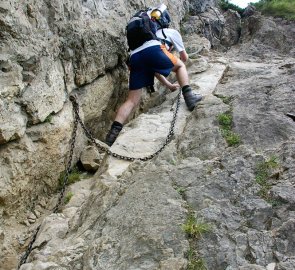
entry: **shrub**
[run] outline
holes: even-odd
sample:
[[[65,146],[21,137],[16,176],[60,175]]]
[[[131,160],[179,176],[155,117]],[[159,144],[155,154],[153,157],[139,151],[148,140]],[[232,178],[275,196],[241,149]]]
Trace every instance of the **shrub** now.
[[[293,0],[262,0],[256,3],[250,3],[253,5],[260,11],[264,14],[276,17],[280,17],[291,20],[295,20],[295,1]]]

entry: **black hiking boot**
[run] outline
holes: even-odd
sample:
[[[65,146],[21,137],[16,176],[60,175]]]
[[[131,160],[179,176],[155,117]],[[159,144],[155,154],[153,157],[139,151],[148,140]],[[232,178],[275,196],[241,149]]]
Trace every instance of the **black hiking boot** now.
[[[183,91],[183,96],[186,104],[189,110],[189,111],[193,111],[197,103],[198,102],[202,100],[202,95],[193,93],[191,89],[188,90],[184,92]]]
[[[112,125],[112,126],[108,133],[106,137],[106,144],[110,146],[114,143],[117,138],[119,134],[122,129],[122,126],[116,126]]]

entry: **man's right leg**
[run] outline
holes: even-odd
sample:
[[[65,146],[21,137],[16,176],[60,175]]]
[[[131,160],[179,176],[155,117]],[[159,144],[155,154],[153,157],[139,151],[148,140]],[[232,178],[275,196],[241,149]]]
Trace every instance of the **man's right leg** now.
[[[128,96],[126,100],[120,107],[115,118],[115,120],[112,124],[111,128],[108,133],[106,137],[106,143],[110,146],[114,143],[123,127],[123,125],[126,121],[131,113],[134,109],[139,104],[141,97],[141,89],[136,89],[138,90],[129,90],[129,92]]]
[[[186,67],[184,63],[179,59],[177,59],[177,61],[172,70],[174,72],[175,72],[177,80],[181,88],[182,87],[186,85],[189,85],[189,79]]]

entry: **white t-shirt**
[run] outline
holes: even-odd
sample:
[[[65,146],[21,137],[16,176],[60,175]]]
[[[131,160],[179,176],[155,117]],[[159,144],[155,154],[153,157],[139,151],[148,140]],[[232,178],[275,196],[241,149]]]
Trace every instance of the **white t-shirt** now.
[[[140,51],[149,47],[157,45],[161,45],[162,43],[160,41],[156,40],[150,40],[146,42],[142,45],[134,50],[133,49],[130,53],[130,56]]]
[[[185,50],[185,49],[182,38],[180,34],[177,30],[169,28],[164,28],[163,30],[166,36],[166,40],[167,40],[173,44],[173,46],[178,53]],[[162,43],[160,41],[156,40],[151,40],[144,43],[144,44],[134,50],[133,49],[130,53],[130,55],[132,55],[142,50],[152,46],[158,45],[162,45]],[[156,32],[156,36],[161,39],[165,39],[164,35],[163,37],[162,29],[161,29]],[[170,49],[168,45],[166,43],[166,47],[168,51]]]
[[[177,30],[170,28],[163,28],[165,29],[159,29],[156,33],[156,35],[158,38],[165,39],[165,38],[163,35],[162,30],[163,30],[165,35],[166,35],[166,41],[167,40],[172,43],[175,49],[178,53],[185,50],[185,49],[182,38],[180,34]],[[167,49],[169,50],[169,46],[166,44]]]

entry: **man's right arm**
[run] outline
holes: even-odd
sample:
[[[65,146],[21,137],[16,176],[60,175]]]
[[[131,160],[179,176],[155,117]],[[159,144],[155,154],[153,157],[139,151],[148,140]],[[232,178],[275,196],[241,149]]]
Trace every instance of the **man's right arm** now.
[[[188,60],[188,55],[184,49],[183,51],[179,52],[179,56],[182,61],[185,62]]]
[[[186,52],[181,35],[176,29],[169,29],[171,36],[170,37],[175,47],[176,51],[178,51],[180,59],[184,62],[186,62],[188,59],[188,54]]]
[[[179,84],[177,83],[171,83],[162,75],[158,73],[155,73],[155,77],[172,92],[178,89],[179,88]]]

